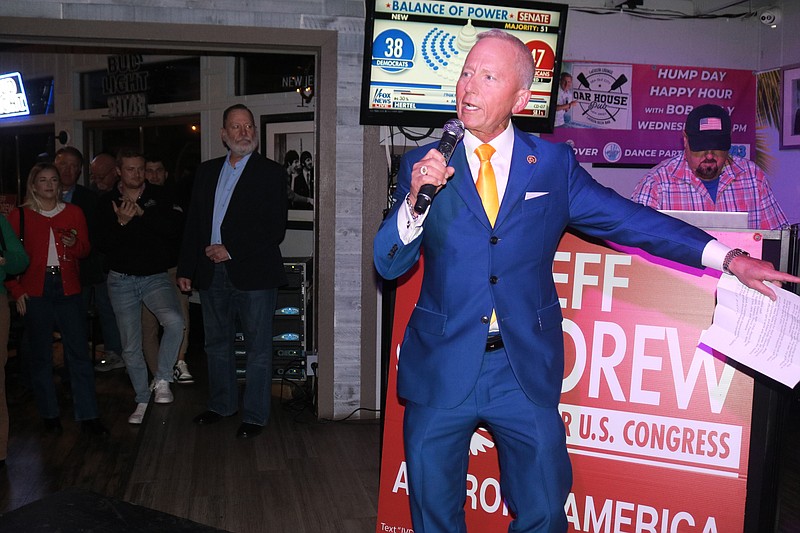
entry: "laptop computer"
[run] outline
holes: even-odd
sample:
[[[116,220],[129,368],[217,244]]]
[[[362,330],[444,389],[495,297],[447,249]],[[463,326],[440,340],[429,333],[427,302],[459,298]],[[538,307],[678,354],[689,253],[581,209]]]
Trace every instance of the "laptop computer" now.
[[[703,229],[748,229],[748,212],[701,211],[665,210],[659,210],[663,213]]]

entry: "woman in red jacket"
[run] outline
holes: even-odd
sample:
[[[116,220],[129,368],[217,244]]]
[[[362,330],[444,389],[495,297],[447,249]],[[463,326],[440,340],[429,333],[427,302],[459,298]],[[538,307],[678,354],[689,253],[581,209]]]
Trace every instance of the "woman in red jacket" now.
[[[56,326],[60,332],[64,350],[65,364],[69,371],[75,420],[81,422],[82,429],[98,435],[109,433],[99,420],[92,362],[88,352],[87,316],[82,302],[78,266],[78,260],[88,254],[90,248],[85,218],[80,208],[62,201],[58,169],[52,164],[42,163],[34,166],[28,177],[25,204],[10,213],[8,218],[15,231],[19,234],[30,260],[29,268],[17,279],[8,280],[6,284],[16,302],[19,313],[24,316],[30,347],[29,365],[32,387],[38,410],[48,431],[61,432],[58,402],[52,377],[52,332]]]

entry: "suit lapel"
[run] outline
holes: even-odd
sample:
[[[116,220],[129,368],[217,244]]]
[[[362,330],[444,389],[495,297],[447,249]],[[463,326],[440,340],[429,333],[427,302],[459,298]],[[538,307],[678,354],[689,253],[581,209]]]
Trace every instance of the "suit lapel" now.
[[[243,184],[249,179],[250,175],[249,170],[254,157],[258,155],[254,152],[250,157],[242,170],[238,180],[231,193],[231,197],[226,212],[225,219],[231,213],[243,205],[250,205],[250,202],[255,200],[255,198],[250,198],[249,193],[252,189]]]
[[[448,184],[448,187],[453,186],[469,210],[475,215],[478,220],[488,228],[491,228],[481,200],[476,188],[467,160],[463,143],[459,143],[453,155],[449,164],[455,169],[455,173]]]
[[[205,186],[207,192],[204,196],[209,200],[206,205],[208,219],[211,221],[213,217],[213,213],[216,195],[216,191],[222,169],[226,161],[225,156],[217,160],[214,165],[208,165],[208,174],[207,181],[202,184],[195,184],[198,186]]]
[[[538,157],[538,149],[532,137],[521,133],[515,128],[515,137],[508,182],[494,228],[498,228],[514,209],[517,204],[521,202],[530,183],[536,175]],[[455,173],[447,187],[453,186],[468,208],[487,229],[491,228],[469,168],[463,143],[457,146],[449,165],[454,167]]]
[[[508,181],[496,222],[494,227],[499,227],[502,223],[522,200],[529,184],[535,176],[537,167],[536,162],[538,157],[536,144],[531,141],[531,137],[527,135],[521,135],[519,130],[514,127],[515,136]]]
[[[213,170],[211,173],[209,183],[209,188],[212,192],[216,191],[222,169],[226,162],[226,158],[222,158],[218,163],[212,166]]]

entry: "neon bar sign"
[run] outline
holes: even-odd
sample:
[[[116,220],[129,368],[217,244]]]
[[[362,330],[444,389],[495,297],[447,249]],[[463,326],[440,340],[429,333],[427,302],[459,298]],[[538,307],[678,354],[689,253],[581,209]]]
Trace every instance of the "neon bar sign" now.
[[[0,118],[4,118],[29,115],[30,112],[21,75],[18,71],[12,73],[0,74]]]

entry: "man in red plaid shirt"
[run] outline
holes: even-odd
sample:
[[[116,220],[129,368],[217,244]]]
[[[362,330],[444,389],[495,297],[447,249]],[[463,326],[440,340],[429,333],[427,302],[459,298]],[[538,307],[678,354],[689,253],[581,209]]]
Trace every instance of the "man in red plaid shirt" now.
[[[776,200],[764,173],[751,161],[729,154],[731,143],[731,120],[729,115],[721,106],[706,104],[693,109],[687,117],[684,133],[684,153],[657,164],[637,185],[631,196],[632,200],[656,209],[703,211],[729,211],[748,212],[748,229],[779,229],[789,224]]]

